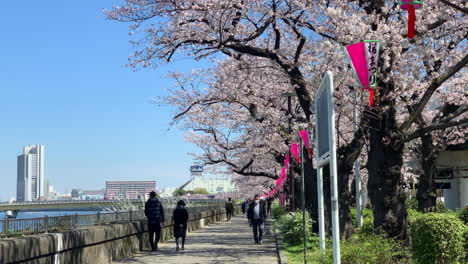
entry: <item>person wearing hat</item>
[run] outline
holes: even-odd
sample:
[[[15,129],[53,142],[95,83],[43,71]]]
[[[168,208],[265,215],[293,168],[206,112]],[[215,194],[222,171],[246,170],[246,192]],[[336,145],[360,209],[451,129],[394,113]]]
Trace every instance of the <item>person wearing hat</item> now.
[[[164,218],[164,209],[162,204],[156,196],[156,193],[153,191],[150,192],[150,197],[145,204],[145,214],[148,220],[149,241],[151,246],[152,251],[156,251],[158,248],[158,243],[160,239],[161,231],[162,226],[163,228]]]
[[[185,248],[185,241],[187,228],[187,224],[189,217],[188,213],[185,207],[186,203],[182,200],[180,200],[177,204],[177,206],[173,212],[173,220],[174,234],[176,245],[176,251],[179,251],[179,238],[182,238],[182,244],[181,249],[184,250]]]

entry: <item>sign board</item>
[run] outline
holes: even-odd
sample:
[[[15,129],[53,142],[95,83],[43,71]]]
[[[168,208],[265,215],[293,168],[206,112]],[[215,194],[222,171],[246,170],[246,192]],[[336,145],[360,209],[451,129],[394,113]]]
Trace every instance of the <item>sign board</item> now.
[[[324,76],[315,97],[315,117],[317,156],[317,192],[319,224],[319,249],[325,249],[324,207],[323,186],[323,167],[329,164],[330,170],[330,178],[332,218],[333,257],[334,264],[340,264],[339,224],[338,196],[337,179],[336,146],[336,135],[334,106],[333,93],[333,76],[331,72],[327,71]]]
[[[203,172],[203,166],[195,165],[190,167],[190,172],[194,173],[195,171],[195,173],[199,172],[197,173]]]
[[[328,129],[329,125],[328,110],[329,107],[328,104],[330,96],[329,91],[327,88],[329,80],[325,78],[322,82],[318,91],[318,95],[316,101],[316,118],[317,140],[318,158],[322,160],[328,157],[329,153],[329,136]]]

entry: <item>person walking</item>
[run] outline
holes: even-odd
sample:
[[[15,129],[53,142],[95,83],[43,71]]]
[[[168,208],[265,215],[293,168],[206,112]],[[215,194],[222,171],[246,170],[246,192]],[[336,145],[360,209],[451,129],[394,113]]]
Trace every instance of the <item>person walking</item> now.
[[[156,251],[158,248],[158,243],[160,239],[161,231],[162,226],[163,228],[164,218],[164,209],[162,204],[156,196],[156,192],[152,191],[148,200],[145,204],[145,214],[148,220],[149,241],[152,251]]]
[[[270,197],[269,198],[268,197],[266,201],[267,203],[267,217],[271,217],[271,209],[272,203],[274,199],[275,198]]]
[[[181,238],[182,242],[181,249],[184,250],[185,248],[186,234],[187,228],[187,224],[189,217],[188,213],[185,207],[186,203],[182,200],[180,200],[177,204],[177,206],[173,212],[173,220],[174,234],[176,245],[176,251],[180,251],[179,244],[179,238]]]
[[[248,201],[246,198],[242,203],[241,205],[242,213],[243,214],[247,213],[246,212]]]
[[[266,213],[265,206],[263,202],[261,204],[259,195],[255,195],[253,203],[250,204],[248,209],[247,214],[249,221],[250,224],[253,228],[254,239],[256,244],[263,244],[262,240],[263,236],[264,228],[264,224],[266,217]]]
[[[227,202],[225,204],[226,213],[227,217],[227,221],[231,221],[231,218],[233,213],[234,207],[233,202],[232,202],[230,197],[229,197]]]

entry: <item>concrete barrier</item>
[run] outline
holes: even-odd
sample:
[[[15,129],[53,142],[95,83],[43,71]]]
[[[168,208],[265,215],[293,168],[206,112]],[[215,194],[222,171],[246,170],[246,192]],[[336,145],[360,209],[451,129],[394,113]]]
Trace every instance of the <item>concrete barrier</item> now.
[[[16,238],[12,238],[0,240],[0,264],[20,263],[43,264],[104,264],[111,263],[112,260],[117,260],[127,257],[140,250],[149,249],[147,226],[146,221],[135,221],[133,222],[121,223],[89,227],[58,233],[42,234]],[[190,214],[188,226],[188,232],[196,230],[202,227],[223,219],[227,216],[223,207],[219,209]],[[173,238],[172,216],[167,216],[161,235],[161,240],[166,241]],[[239,213],[239,208],[235,207],[235,213]]]

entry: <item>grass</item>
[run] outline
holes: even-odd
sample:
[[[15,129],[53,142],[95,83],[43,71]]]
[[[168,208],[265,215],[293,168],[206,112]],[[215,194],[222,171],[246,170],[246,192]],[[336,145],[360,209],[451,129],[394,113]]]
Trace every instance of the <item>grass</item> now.
[[[303,263],[303,243],[297,244],[298,245],[293,245],[283,242],[283,245],[285,249],[285,254],[288,260],[288,263],[295,264]],[[313,237],[307,240],[307,263],[315,263],[319,264],[321,255],[318,249],[318,245],[319,241],[318,237]],[[332,246],[329,243],[328,247]]]
[[[405,264],[412,263],[410,254],[408,250],[402,247],[396,242],[377,235],[363,235],[355,234],[352,239],[340,242],[341,252],[341,264],[372,264],[376,263],[383,264]],[[327,239],[325,252],[321,253],[318,248],[319,240],[317,235],[310,237],[307,242],[307,263],[328,264],[333,263],[332,249],[333,247],[331,239]],[[283,241],[283,245],[285,249],[285,254],[288,260],[288,263],[295,264],[303,263],[303,243],[291,244]]]

